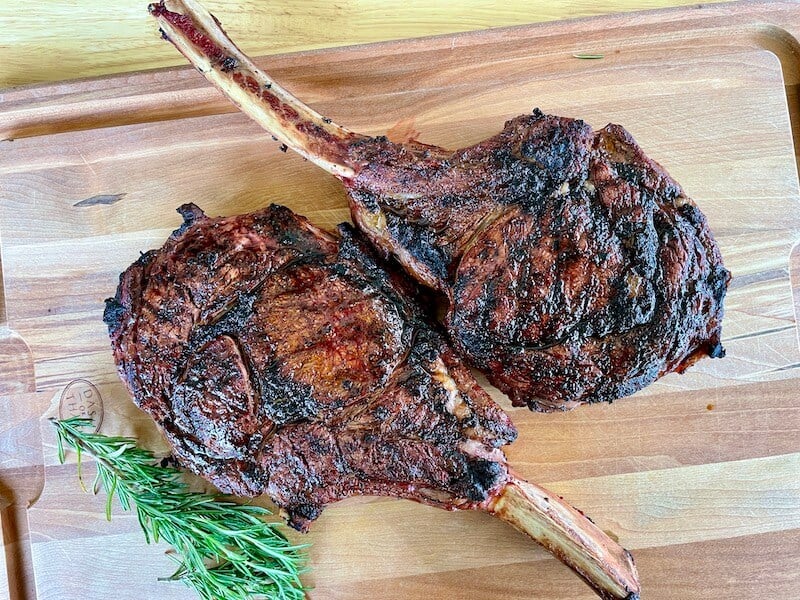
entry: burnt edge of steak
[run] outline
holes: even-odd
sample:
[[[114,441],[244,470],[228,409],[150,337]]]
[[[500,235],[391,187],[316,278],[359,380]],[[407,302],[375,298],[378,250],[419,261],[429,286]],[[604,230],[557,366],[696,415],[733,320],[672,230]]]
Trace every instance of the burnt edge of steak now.
[[[517,436],[507,415],[482,390],[433,326],[429,325],[405,276],[387,269],[349,225],[340,225],[338,237],[321,231],[286,208],[274,205],[252,214],[208,219],[194,204],[180,207],[184,221],[160,249],[146,252],[122,274],[115,297],[107,300],[104,314],[118,370],[136,404],[156,421],[181,465],[209,480],[223,492],[244,496],[267,494],[280,506],[291,525],[304,531],[327,504],[352,495],[389,495],[454,509],[475,506],[504,485],[509,475],[501,448]]]

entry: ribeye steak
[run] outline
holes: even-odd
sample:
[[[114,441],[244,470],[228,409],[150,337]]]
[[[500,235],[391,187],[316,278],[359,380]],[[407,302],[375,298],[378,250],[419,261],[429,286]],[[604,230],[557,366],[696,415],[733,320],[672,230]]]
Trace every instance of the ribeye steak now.
[[[274,205],[252,214],[209,219],[193,204],[180,208],[184,221],[161,248],[144,254],[121,275],[116,297],[108,300],[105,315],[119,372],[137,405],[154,417],[181,464],[204,477],[223,491],[243,496],[267,494],[279,505],[291,525],[304,531],[327,504],[354,495],[381,495],[410,499],[448,509],[477,509],[496,515],[532,536],[580,574],[604,598],[635,598],[639,591],[636,573],[630,554],[559,497],[512,475],[500,447],[514,440],[517,432],[504,411],[481,389],[438,332],[427,324],[405,276],[387,271],[349,225],[341,225],[339,237],[325,233],[285,208]]]
[[[496,137],[456,152],[415,142],[403,144],[353,133],[306,107],[259,69],[229,40],[217,21],[194,0],[177,0],[150,6],[163,34],[213,83],[282,142],[341,179],[348,194],[353,219],[375,246],[392,255],[419,281],[443,293],[448,301],[445,325],[458,352],[509,396],[515,404],[546,411],[630,395],[668,372],[684,370],[702,356],[723,356],[720,340],[723,300],[730,277],[702,212],[663,168],[646,156],[622,126],[610,125],[596,132],[582,121],[545,115],[538,111],[510,120]]]

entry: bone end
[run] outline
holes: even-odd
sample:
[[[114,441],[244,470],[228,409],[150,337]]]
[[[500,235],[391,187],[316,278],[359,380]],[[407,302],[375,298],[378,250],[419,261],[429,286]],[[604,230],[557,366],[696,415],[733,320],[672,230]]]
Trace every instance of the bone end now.
[[[535,540],[582,577],[598,596],[606,600],[638,600],[640,593],[639,579],[633,558],[629,551],[618,544],[579,511],[565,502],[558,496],[540,487],[523,480],[512,478],[486,508],[487,512],[498,517]]]

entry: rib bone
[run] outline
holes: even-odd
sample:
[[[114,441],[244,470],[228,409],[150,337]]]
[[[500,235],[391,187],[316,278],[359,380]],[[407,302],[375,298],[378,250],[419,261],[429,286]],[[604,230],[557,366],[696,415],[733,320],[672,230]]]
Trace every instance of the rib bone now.
[[[297,99],[262,71],[229,39],[214,16],[195,0],[176,0],[169,5],[178,13],[168,10],[165,2],[150,5],[149,10],[159,23],[161,32],[201,73],[245,113],[289,147],[327,171],[341,178],[352,177],[354,172],[347,159],[346,146],[362,136],[333,123]]]
[[[534,484],[512,477],[499,494],[487,505],[486,510],[531,537],[571,568],[603,599],[623,598],[633,600],[639,597],[638,574],[631,554],[610,538],[579,511],[565,502],[562,498]]]

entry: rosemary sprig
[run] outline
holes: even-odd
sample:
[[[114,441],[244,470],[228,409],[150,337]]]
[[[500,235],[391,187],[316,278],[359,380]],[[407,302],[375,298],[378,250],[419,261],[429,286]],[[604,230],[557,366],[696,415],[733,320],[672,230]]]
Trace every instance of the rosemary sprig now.
[[[298,575],[304,570],[305,559],[301,551],[305,546],[293,546],[277,528],[280,524],[264,522],[261,517],[271,514],[265,507],[242,505],[208,494],[191,492],[182,480],[178,469],[156,465],[153,453],[137,447],[135,440],[123,437],[111,437],[90,432],[91,419],[72,418],[64,420],[51,419],[57,431],[58,457],[63,464],[67,445],[77,453],[78,474],[81,478],[81,457],[84,452],[96,460],[97,472],[92,488],[96,494],[101,486],[107,495],[106,516],[110,521],[112,501],[115,494],[124,510],[134,509],[148,544],[164,540],[175,549],[170,555],[178,564],[177,571],[166,579],[181,581],[195,590],[203,600],[246,600],[254,597],[291,600],[304,598],[304,591]]]

